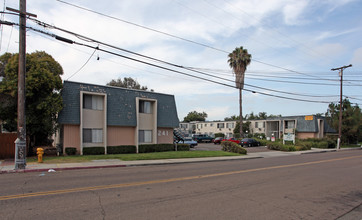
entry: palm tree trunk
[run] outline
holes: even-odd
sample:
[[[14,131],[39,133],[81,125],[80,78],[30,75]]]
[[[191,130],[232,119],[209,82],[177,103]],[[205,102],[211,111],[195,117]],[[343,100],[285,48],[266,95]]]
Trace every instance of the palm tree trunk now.
[[[240,125],[240,137],[243,138],[243,123],[242,108],[242,90],[243,89],[239,88],[239,107],[240,113],[239,111]]]

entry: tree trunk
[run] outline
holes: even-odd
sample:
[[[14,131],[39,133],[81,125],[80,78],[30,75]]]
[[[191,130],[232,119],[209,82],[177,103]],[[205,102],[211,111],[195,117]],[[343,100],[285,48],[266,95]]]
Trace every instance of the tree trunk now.
[[[243,123],[242,108],[242,90],[243,89],[239,88],[239,107],[240,113],[239,111],[240,125],[240,138],[243,138]]]

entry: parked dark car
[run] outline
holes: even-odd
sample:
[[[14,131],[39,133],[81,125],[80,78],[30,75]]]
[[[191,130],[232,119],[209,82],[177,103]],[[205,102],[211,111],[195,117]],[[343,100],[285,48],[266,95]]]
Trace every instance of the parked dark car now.
[[[250,138],[245,138],[241,140],[240,145],[244,147],[245,145],[245,147],[260,146],[260,142],[255,140],[256,139]]]
[[[221,137],[217,137],[213,140],[214,144],[221,144],[221,141],[223,141],[223,138]]]

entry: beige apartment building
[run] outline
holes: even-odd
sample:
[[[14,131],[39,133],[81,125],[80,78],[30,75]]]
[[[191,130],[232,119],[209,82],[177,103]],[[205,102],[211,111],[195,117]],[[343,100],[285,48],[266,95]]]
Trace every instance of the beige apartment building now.
[[[294,134],[298,138],[302,139],[311,138],[322,138],[329,134],[333,135],[337,132],[332,128],[328,124],[325,117],[313,115],[305,115],[303,116],[293,116],[269,118],[262,120],[247,120],[250,124],[246,134],[264,134],[266,138],[281,138],[287,134]],[[182,133],[186,136],[192,136],[192,134],[205,134],[214,137],[215,133],[223,133],[226,138],[233,137],[233,131],[236,125],[236,121],[208,121],[204,122],[191,122],[189,123],[181,122],[178,129]]]

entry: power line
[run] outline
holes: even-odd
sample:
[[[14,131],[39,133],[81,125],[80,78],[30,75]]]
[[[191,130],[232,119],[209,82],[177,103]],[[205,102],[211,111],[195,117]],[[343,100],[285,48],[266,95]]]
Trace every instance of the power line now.
[[[89,61],[93,56],[96,51],[98,50],[96,48],[88,59],[80,68],[81,69],[79,69],[69,77],[66,79],[69,80],[71,78],[83,69],[84,67]]]
[[[198,76],[192,75],[191,74],[176,70],[165,67],[155,64],[144,61],[134,58],[119,54],[108,50],[102,49],[99,47],[93,46],[86,44],[80,43],[52,34],[33,28],[29,27],[27,28],[31,29],[31,30],[39,32],[43,34],[46,34],[64,42],[74,44],[81,46],[83,46],[104,52],[110,54],[130,60],[161,69],[180,74],[199,79],[205,81],[225,86],[232,88],[238,88],[235,86],[224,83],[219,82]],[[276,95],[266,93],[252,90],[248,89],[243,89],[246,91],[263,95],[273,97],[290,100],[297,101],[309,102],[314,103],[329,103],[331,102],[324,101],[308,100],[304,99],[294,98]]]
[[[103,16],[115,20],[131,25],[161,34],[181,40],[201,46],[220,52],[224,53],[229,54],[230,52],[202,43],[191,40],[181,37],[168,33],[151,28],[131,22],[112,16],[93,10],[77,5],[61,0],[55,0],[57,1],[79,9],[83,10]],[[291,72],[299,74],[314,77],[319,78],[321,77],[311,75],[293,70],[275,65],[271,64],[252,58],[252,61],[265,65]]]
[[[79,38],[80,39],[85,40],[88,42],[93,42],[99,44],[129,53],[154,61],[169,65],[175,67],[184,69],[197,73],[216,78],[234,83],[234,80],[227,79],[217,76],[203,72],[187,67],[165,61],[151,57],[144,55],[128,50],[118,47],[96,40],[90,38],[58,27],[46,23],[35,19],[29,19],[34,21],[38,24],[44,27],[46,27],[56,29],[75,36]],[[289,92],[274,90],[256,86],[248,84],[244,84],[247,85],[247,86],[257,88],[275,92],[293,95],[299,96],[316,97],[326,97],[324,96],[315,96],[300,94]]]

